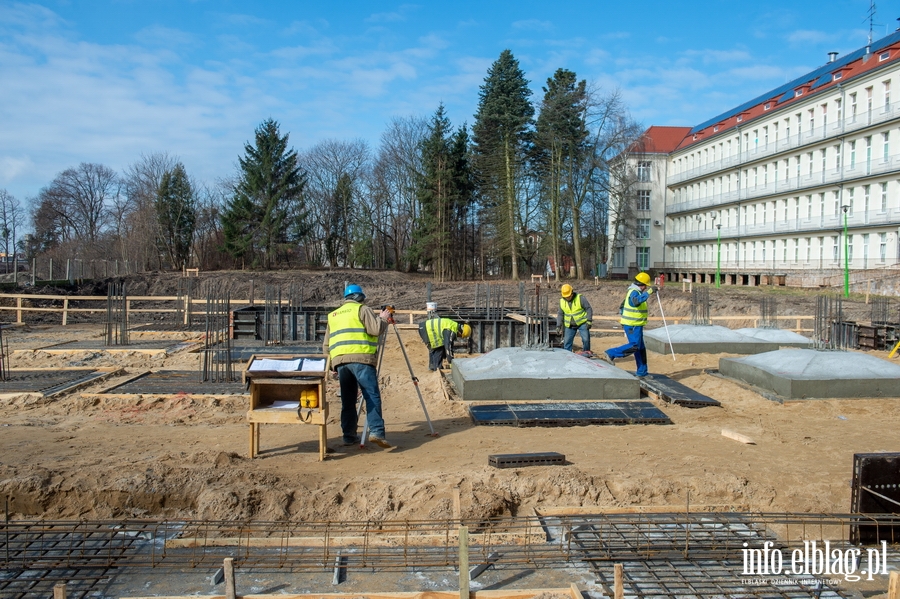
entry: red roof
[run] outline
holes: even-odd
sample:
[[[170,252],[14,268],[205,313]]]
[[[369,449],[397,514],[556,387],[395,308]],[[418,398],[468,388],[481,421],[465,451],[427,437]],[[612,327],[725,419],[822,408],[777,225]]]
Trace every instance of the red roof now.
[[[657,126],[650,126],[642,135],[638,146],[632,148],[632,152],[643,153],[660,153],[667,154],[673,151],[682,143],[685,138],[691,131],[691,127]]]

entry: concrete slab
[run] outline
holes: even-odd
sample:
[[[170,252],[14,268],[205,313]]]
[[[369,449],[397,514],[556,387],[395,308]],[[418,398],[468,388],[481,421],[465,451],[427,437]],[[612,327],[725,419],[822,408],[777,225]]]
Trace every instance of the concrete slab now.
[[[650,330],[645,329],[644,336],[645,344],[648,350],[665,355],[672,353],[669,342],[669,336],[675,354],[715,353],[755,354],[779,349],[779,343],[752,338],[722,326],[716,325],[669,325],[668,330],[668,337],[665,328],[658,328]]]
[[[640,397],[639,381],[630,374],[605,362],[589,359],[558,348],[543,350],[516,348],[499,348],[479,357],[454,359],[451,370],[451,379],[459,395],[464,401],[570,400],[636,399]]]
[[[762,328],[744,328],[735,330],[736,333],[764,342],[776,343],[783,348],[787,347],[810,348],[813,340],[792,331],[782,329]]]
[[[739,358],[722,358],[719,362],[719,370],[722,375],[737,379],[775,394],[771,399],[779,401],[820,398],[900,397],[900,365],[863,353],[840,351],[819,351],[808,349],[781,349],[776,351]]]

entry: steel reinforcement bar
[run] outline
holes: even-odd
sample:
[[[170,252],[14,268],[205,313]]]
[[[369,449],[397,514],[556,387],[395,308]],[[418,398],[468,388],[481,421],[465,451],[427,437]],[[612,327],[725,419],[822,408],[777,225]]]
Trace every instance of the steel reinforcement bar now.
[[[220,564],[223,557],[233,557],[238,565],[257,568],[330,569],[339,553],[349,566],[388,570],[411,568],[456,567],[459,555],[459,526],[468,526],[470,563],[491,561],[495,567],[552,566],[577,561],[618,561],[686,559],[732,559],[739,555],[745,541],[756,545],[769,540],[783,548],[798,547],[808,540],[847,541],[852,527],[875,527],[889,535],[900,529],[900,514],[811,514],[724,512],[660,513],[603,513],[486,520],[395,521],[375,522],[302,522],[166,521],[9,521],[0,526],[0,570],[70,570],[121,567],[192,567]],[[900,541],[890,536],[888,543]]]

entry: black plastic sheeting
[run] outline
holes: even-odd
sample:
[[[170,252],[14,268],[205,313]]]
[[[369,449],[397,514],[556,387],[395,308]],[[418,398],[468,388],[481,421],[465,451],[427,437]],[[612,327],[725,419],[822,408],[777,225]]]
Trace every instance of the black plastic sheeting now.
[[[664,401],[684,407],[692,408],[713,407],[721,406],[720,402],[702,394],[667,376],[658,374],[649,374],[639,379],[641,388],[658,396]]]
[[[477,405],[469,406],[470,415],[476,425],[531,427],[539,426],[556,427],[577,426],[599,424],[671,424],[669,417],[649,401],[620,401],[618,402],[565,402],[501,404]]]

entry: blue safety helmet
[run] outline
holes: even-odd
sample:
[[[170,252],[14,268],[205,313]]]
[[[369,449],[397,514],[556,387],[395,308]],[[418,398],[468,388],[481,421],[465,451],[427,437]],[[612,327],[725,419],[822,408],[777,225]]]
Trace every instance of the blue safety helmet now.
[[[358,295],[360,299],[365,299],[365,295],[362,289],[359,285],[351,284],[346,287],[344,293],[344,298],[347,298],[353,295]]]

